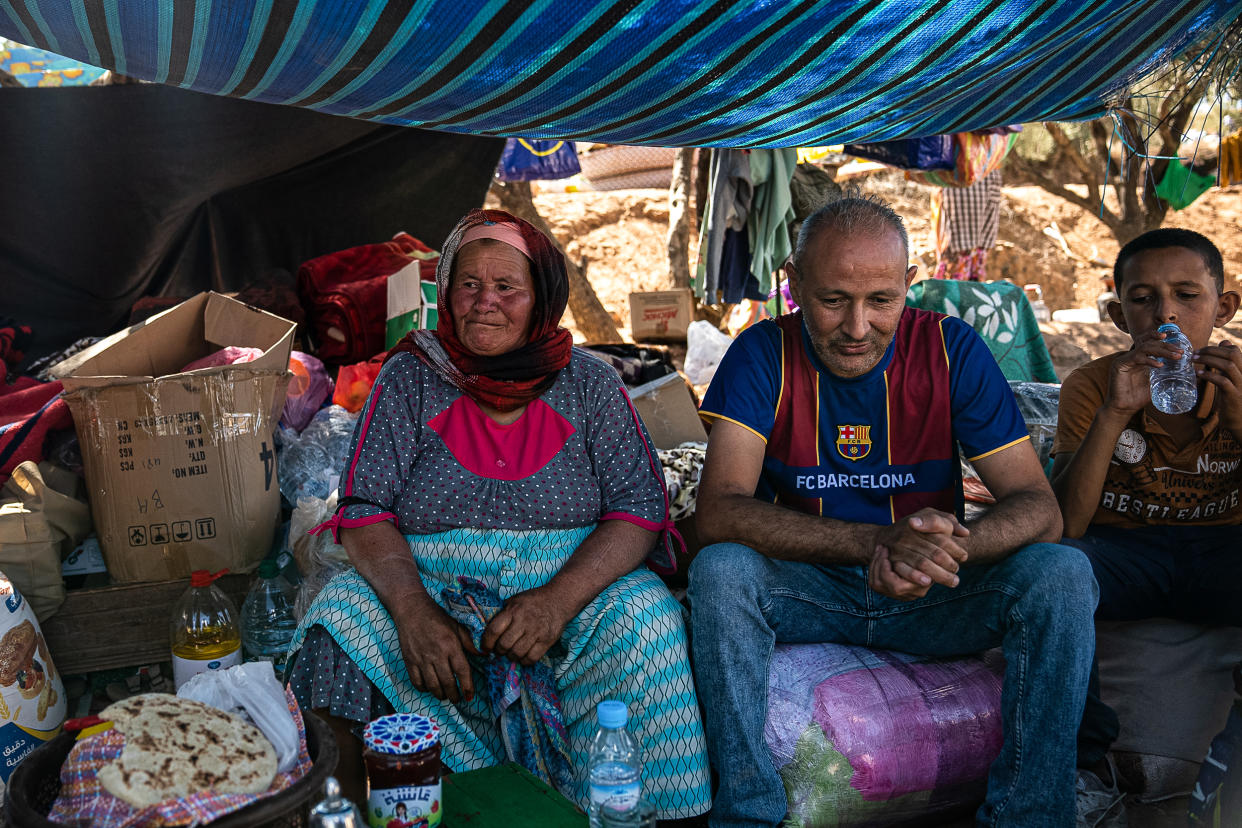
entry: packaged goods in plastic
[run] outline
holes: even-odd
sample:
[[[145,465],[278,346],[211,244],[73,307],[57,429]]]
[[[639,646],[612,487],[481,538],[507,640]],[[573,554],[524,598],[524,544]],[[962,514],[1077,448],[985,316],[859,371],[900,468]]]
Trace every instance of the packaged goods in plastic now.
[[[784,783],[789,803],[789,825],[819,828],[881,827],[925,820],[920,824],[935,824],[938,817],[972,812],[983,799],[988,768],[999,752],[1002,741],[1000,702],[1003,661],[998,650],[975,657],[934,659],[840,644],[784,644],[776,646],[769,673],[769,704],[765,736],[773,761]]]
[[[1041,466],[1046,466],[1050,459],[1053,441],[1056,433],[1060,388],[1060,384],[1019,381],[1011,381],[1010,386],[1013,393],[1039,459]]]
[[[697,386],[710,384],[720,363],[733,340],[710,323],[700,320],[689,324],[687,336],[687,353],[685,361],[685,371],[691,383]]]
[[[311,535],[311,530],[330,519],[336,513],[337,495],[334,490],[326,499],[311,497],[300,497],[291,517],[289,538],[290,546],[301,576],[294,608],[295,616],[300,620],[320,590],[337,574],[351,565],[344,547],[335,542],[332,531],[324,531]]]
[[[280,491],[289,503],[296,504],[301,497],[312,497],[322,500],[335,490],[345,469],[348,449],[357,416],[336,405],[332,405],[319,410],[299,435],[286,428],[280,431],[281,446],[279,454],[278,477]]]
[[[0,571],[0,755],[0,795],[14,770],[27,755],[59,733],[65,717],[66,702],[61,678],[54,666],[38,622],[30,605],[4,574]]]
[[[365,404],[382,366],[382,355],[367,361],[355,364],[343,365],[339,368],[336,382],[332,397],[332,403],[354,413],[359,412]]]
[[[289,368],[292,375],[286,396],[285,403],[280,423],[299,432],[306,427],[315,413],[332,393],[333,383],[322,362],[315,357],[298,351],[292,351],[290,357]]]

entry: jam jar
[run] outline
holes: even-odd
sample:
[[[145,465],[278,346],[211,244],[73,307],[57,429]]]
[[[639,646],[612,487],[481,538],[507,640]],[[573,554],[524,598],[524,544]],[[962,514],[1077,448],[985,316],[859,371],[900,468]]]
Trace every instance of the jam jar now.
[[[442,815],[439,728],[431,719],[411,713],[401,713],[378,718],[365,726],[363,734],[363,757],[366,769],[368,790],[367,820],[371,828],[411,828],[415,826],[431,828],[440,824]]]

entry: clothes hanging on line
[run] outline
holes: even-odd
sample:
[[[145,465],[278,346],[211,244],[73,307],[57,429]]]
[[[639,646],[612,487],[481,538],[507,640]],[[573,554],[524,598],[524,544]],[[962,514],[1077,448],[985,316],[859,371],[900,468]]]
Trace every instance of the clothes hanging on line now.
[[[701,222],[699,244],[699,259],[694,280],[694,292],[707,304],[716,304],[721,284],[721,271],[724,258],[725,239],[728,231],[745,232],[753,194],[749,159],[745,150],[713,149],[711,155],[707,207]]]
[[[969,187],[948,187],[934,190],[930,198],[937,242],[937,266],[936,277],[982,281],[986,279],[985,263],[987,254],[996,243],[1002,194],[1000,170],[994,170]]]
[[[793,206],[790,185],[797,162],[797,152],[794,148],[753,150],[750,155],[751,177],[754,187],[754,195],[748,223],[751,258],[750,272],[758,284],[758,291],[765,296],[772,288],[772,272],[780,268],[792,252],[788,228],[796,218]]]
[[[1221,188],[1236,183],[1242,183],[1242,130],[1238,130],[1221,140],[1218,152],[1218,184]]]
[[[798,155],[795,149],[724,150],[712,150],[708,205],[700,229],[700,254],[694,282],[695,291],[705,304],[734,303],[744,298],[765,299],[772,288],[772,272],[781,267],[791,251],[788,226],[795,218],[790,187]]]

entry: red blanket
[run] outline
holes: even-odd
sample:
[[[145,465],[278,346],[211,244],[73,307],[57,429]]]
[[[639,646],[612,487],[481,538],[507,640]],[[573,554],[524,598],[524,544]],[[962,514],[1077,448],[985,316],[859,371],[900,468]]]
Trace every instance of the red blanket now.
[[[31,378],[21,378],[12,386],[0,383],[0,485],[6,482],[15,467],[26,460],[42,460],[45,440],[50,431],[72,427],[73,422],[67,405],[61,397],[62,382],[41,383]]]

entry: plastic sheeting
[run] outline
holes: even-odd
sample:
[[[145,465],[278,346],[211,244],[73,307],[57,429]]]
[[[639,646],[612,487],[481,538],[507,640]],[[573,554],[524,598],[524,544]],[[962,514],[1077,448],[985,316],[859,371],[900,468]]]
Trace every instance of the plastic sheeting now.
[[[1041,467],[1047,468],[1051,458],[1052,447],[1057,428],[1060,384],[1051,383],[1010,381],[1010,386],[1016,400],[1039,460]]]
[[[145,296],[191,296],[205,289],[236,291],[278,270],[293,273],[307,258],[408,232],[437,247],[463,214],[483,201],[504,141],[386,127],[289,108],[209,96],[156,85],[140,84],[104,87],[6,91],[0,139],[5,149],[4,196],[0,201],[0,286],[4,314],[32,327],[36,338],[26,352],[29,359],[61,349],[84,335],[107,335],[126,324],[134,301]]]
[[[773,760],[786,786],[790,825],[823,828],[897,825],[918,817],[929,822],[939,815],[972,811],[983,799],[988,768],[1001,749],[1000,697],[1003,662],[998,651],[957,659],[933,659],[839,644],[785,644],[776,646],[770,668],[768,720],[765,735]]]
[[[211,93],[312,108],[328,114],[471,134],[573,139],[654,146],[795,147],[943,134],[1014,123],[1102,116],[1111,92],[1242,13],[1237,0],[1002,0],[872,0],[613,2],[609,0],[539,3],[522,0],[433,0],[411,3],[244,0],[75,0],[13,0],[0,6],[0,34],[131,76]]]

